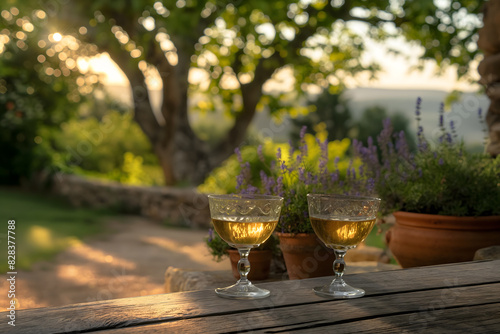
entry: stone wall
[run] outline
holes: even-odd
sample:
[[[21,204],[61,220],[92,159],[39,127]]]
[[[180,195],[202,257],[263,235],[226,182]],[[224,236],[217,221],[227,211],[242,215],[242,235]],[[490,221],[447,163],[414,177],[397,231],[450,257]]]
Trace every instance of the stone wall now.
[[[163,221],[175,225],[195,227],[208,227],[210,223],[210,218],[207,195],[198,193],[194,188],[152,187],[131,186],[113,182],[86,179],[76,175],[58,174],[53,179],[52,191],[56,194],[65,198],[75,207],[108,208],[121,212],[137,214],[156,220]]]

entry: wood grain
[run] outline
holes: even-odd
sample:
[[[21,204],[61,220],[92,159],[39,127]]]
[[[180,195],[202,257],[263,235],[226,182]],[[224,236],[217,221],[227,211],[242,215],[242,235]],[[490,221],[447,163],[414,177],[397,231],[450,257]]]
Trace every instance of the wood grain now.
[[[293,331],[293,333],[328,333],[335,332],[336,334],[357,333],[448,333],[452,334],[461,333],[483,333],[488,334],[500,332],[500,303],[484,305],[477,305],[466,307],[439,310],[435,315],[431,314],[423,314],[418,313],[398,315],[358,321],[354,323],[336,324],[329,326],[309,328]],[[277,331],[267,331],[264,333],[280,333]]]
[[[434,290],[385,295],[381,295],[350,300],[333,300],[309,305],[285,306],[280,308],[188,319],[146,326],[132,327],[120,330],[120,333],[132,334],[164,332],[173,333],[200,333],[209,327],[211,333],[237,333],[248,331],[255,333],[278,333],[286,331],[301,331],[318,330],[318,332],[337,332],[337,326],[343,326],[349,328],[357,327],[359,322],[363,323],[369,320],[382,320],[397,316],[403,319],[411,325],[426,327],[432,322],[439,321],[442,313],[448,310],[468,309],[473,306],[481,306],[487,304],[495,305],[500,309],[500,282],[472,287],[449,288]],[[110,330],[105,333],[112,333],[116,330]]]
[[[330,304],[343,303],[349,306],[356,305],[361,308],[369,300],[379,296],[387,298],[386,304],[380,304],[379,308],[390,307],[390,299],[398,295],[410,296],[413,292],[428,292],[453,289],[491,284],[500,282],[500,260],[465,263],[352,275],[347,275],[346,280],[349,284],[366,289],[367,295],[360,301],[329,301],[315,295],[311,290],[315,286],[328,284],[332,277],[326,277],[296,281],[286,281],[258,284],[273,291],[271,297],[261,300],[252,301],[230,300],[219,298],[210,290],[166,294],[69,305],[63,307],[21,310],[16,313],[16,333],[42,333],[85,332],[117,328],[158,324],[172,323],[190,319],[205,318],[213,320],[217,317],[229,315],[234,318],[239,313],[252,314],[252,312],[272,314],[280,309],[301,305],[298,309],[307,310],[318,304]],[[0,325],[0,332],[6,332],[12,328],[3,321]],[[283,316],[293,320],[295,312]],[[0,316],[6,319],[6,312],[1,312]],[[421,301],[414,300],[415,305],[420,305]]]

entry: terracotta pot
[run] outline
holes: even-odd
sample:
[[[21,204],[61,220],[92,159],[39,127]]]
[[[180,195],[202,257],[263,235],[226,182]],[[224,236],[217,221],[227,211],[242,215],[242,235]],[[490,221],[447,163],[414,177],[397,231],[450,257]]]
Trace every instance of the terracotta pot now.
[[[270,269],[272,257],[272,250],[264,250],[252,249],[249,255],[249,259],[251,267],[248,277],[249,281],[258,280],[263,280],[268,278],[270,273]],[[233,276],[237,279],[241,278],[240,277],[239,272],[237,266],[240,256],[237,250],[230,249],[228,251],[232,269]]]
[[[460,217],[424,214],[404,212],[393,213],[396,220],[395,226],[386,233],[386,240],[390,249],[398,262],[403,268],[461,262],[473,260],[474,254],[478,249],[500,244],[500,216],[470,217]]]
[[[326,248],[320,240],[314,234],[298,233],[300,234],[278,233],[280,241],[280,247],[282,251],[288,274],[290,279],[301,279],[333,275],[333,264],[335,257],[333,250]]]

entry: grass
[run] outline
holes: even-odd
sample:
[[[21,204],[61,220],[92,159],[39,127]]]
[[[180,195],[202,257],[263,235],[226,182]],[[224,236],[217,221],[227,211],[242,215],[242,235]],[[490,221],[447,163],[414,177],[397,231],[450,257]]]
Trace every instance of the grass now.
[[[385,235],[386,229],[384,229],[384,226],[380,226],[381,232],[379,230],[379,226],[377,225],[376,224],[368,236],[365,240],[365,245],[385,249],[386,247],[385,239]]]
[[[373,229],[365,240],[365,245],[384,249],[388,247],[385,241],[385,235],[387,231],[390,227],[388,224],[383,224],[381,225],[375,225]],[[390,264],[394,264],[396,265],[398,264],[394,257],[392,255],[390,258]]]
[[[60,200],[44,195],[29,193],[14,189],[0,189],[0,217],[3,227],[0,231],[0,272],[4,273],[8,271],[7,255],[7,220],[15,220],[15,232],[16,260],[15,269],[29,269],[34,262],[52,259],[59,252],[72,245],[80,243],[83,238],[103,231],[103,218],[111,214],[105,211],[72,208]]]

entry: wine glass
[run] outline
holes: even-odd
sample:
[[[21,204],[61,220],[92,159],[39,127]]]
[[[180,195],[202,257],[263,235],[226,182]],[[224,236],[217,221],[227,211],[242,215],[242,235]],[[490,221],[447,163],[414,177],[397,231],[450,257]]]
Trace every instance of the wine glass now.
[[[240,274],[240,278],[235,285],[224,288],[218,288],[214,291],[221,297],[235,299],[255,299],[264,298],[270,295],[269,291],[255,286],[248,280],[247,276],[250,271],[250,264],[248,256],[251,249],[258,246],[269,238],[277,225],[279,218],[283,201],[283,197],[264,195],[237,194],[239,195],[209,195],[209,205],[212,222],[215,229],[222,239],[228,243],[231,247],[237,248],[240,255],[240,259],[238,263],[238,270]]]
[[[372,197],[364,197],[341,195],[313,194],[307,194],[310,221],[315,233],[326,246],[334,250],[336,257],[334,262],[333,269],[335,276],[331,284],[319,287],[313,289],[316,294],[323,297],[344,298],[356,298],[364,296],[365,292],[363,289],[355,288],[345,283],[342,277],[344,273],[345,265],[344,257],[348,249],[354,248],[367,237],[375,224],[377,212],[380,204],[380,199]]]

